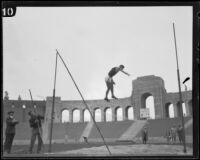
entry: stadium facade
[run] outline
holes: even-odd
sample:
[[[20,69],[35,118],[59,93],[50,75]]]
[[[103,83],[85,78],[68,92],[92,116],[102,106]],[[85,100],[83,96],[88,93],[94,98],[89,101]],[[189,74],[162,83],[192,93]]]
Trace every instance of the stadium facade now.
[[[132,81],[132,92],[130,97],[123,98],[116,100],[112,100],[109,102],[102,100],[86,100],[91,112],[95,118],[96,114],[96,109],[100,110],[101,114],[101,125],[105,127],[108,123],[114,126],[117,121],[120,128],[120,124],[129,127],[119,133],[116,139],[122,138],[125,131],[130,127],[132,122],[125,122],[130,120],[128,111],[131,107],[133,109],[133,113],[134,121],[140,121],[140,108],[146,108],[146,100],[149,96],[153,96],[155,113],[155,121],[159,121],[164,120],[171,119],[169,115],[169,107],[172,103],[174,112],[174,118],[178,121],[173,123],[180,124],[180,106],[181,102],[180,102],[178,93],[167,93],[163,79],[153,75],[140,77]],[[61,99],[60,97],[55,97],[54,122],[54,127],[53,138],[56,142],[56,139],[61,141],[66,140],[80,141],[81,137],[84,133],[88,136],[92,133],[92,129],[93,125],[88,125],[91,123],[86,123],[86,113],[86,108],[84,104],[81,100],[66,101]],[[29,118],[27,113],[31,110],[34,111],[35,107],[37,113],[44,116],[45,118],[43,125],[43,138],[46,143],[48,142],[50,121],[51,121],[52,97],[48,97],[43,101],[34,100],[34,107],[30,100],[3,100],[3,127],[5,130],[5,121],[7,114],[8,110],[14,110],[16,119],[20,121],[17,131],[21,133],[23,129],[27,128],[27,130],[30,128],[28,124],[28,120]],[[186,112],[185,118],[192,119],[192,91],[182,91],[182,97]],[[68,110],[68,115],[69,117],[67,123],[62,123],[62,112]],[[74,112],[78,110],[80,114],[78,123],[74,123],[73,118]],[[119,122],[117,118],[117,110],[121,108],[122,112],[122,121],[124,122]],[[106,114],[109,109],[112,117],[110,122],[107,122],[107,114]],[[72,133],[73,132],[80,132],[79,135],[74,135],[70,138],[71,133],[67,133],[70,129]],[[23,135],[20,139],[20,137],[14,141],[23,141]],[[74,126],[78,127],[78,130],[74,129]],[[139,126],[143,126],[147,123],[142,124]],[[93,133],[93,140],[95,137]],[[137,130],[140,131],[139,127]],[[109,139],[109,135],[107,138]]]

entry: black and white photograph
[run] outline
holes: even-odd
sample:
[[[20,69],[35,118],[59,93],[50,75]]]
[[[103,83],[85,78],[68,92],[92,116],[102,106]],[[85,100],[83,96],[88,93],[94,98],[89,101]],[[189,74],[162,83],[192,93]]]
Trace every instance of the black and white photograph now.
[[[155,3],[151,4],[123,3],[119,1],[110,1],[106,3],[82,3],[78,6],[78,2],[70,4],[60,2],[56,5],[43,2],[41,6],[35,1],[21,3],[11,5],[3,1],[2,16],[2,104],[1,110],[2,122],[2,145],[2,158],[15,157],[75,157],[84,158],[111,157],[116,158],[121,156],[126,158],[135,157],[165,157],[169,156],[186,158],[194,156],[195,140],[198,132],[194,125],[198,121],[194,118],[199,116],[199,90],[195,79],[199,73],[199,53],[196,57],[197,51],[196,40],[199,35],[197,31],[199,24],[198,16],[194,14],[199,8],[199,2],[180,4],[174,3]]]

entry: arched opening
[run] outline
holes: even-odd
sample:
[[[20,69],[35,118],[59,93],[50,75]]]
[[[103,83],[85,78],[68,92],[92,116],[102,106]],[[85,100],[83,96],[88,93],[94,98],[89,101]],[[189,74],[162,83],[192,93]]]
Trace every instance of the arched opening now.
[[[115,120],[118,121],[122,121],[123,119],[123,115],[122,108],[118,106],[117,108],[116,106],[115,113]]]
[[[98,107],[97,110],[96,108],[94,113],[95,119],[96,122],[101,122],[101,111]]]
[[[88,122],[91,121],[91,117],[88,109],[85,109],[83,113],[83,118],[84,122]]]
[[[134,120],[134,111],[133,107],[129,106],[127,106],[125,110],[125,119],[130,120]]]
[[[167,118],[174,118],[174,107],[172,103],[167,103],[165,106],[166,119]]]
[[[73,115],[73,123],[81,122],[80,121],[80,110],[78,109],[74,109],[72,113]]]
[[[187,116],[186,107],[185,103],[182,103],[183,116],[186,117]]]
[[[149,110],[149,118],[151,119],[155,119],[155,109],[154,102],[154,98],[150,93],[146,93],[142,95],[141,100],[141,108],[148,108]]]
[[[61,122],[64,123],[69,122],[69,110],[65,109],[64,109],[61,114]]]
[[[184,102],[182,102],[182,112],[181,111],[181,104],[179,101],[177,104],[177,116],[180,117],[181,117],[181,113],[183,113],[184,118],[186,115],[187,117],[186,112],[186,107]]]
[[[169,118],[174,118],[175,116],[174,112],[174,108],[173,104],[169,104],[169,108],[168,106],[169,110]]]
[[[191,99],[188,103],[189,111],[189,115],[192,116],[193,114],[193,110],[192,101]]]
[[[107,108],[104,110],[105,116],[105,121],[112,121],[112,112],[111,108]]]

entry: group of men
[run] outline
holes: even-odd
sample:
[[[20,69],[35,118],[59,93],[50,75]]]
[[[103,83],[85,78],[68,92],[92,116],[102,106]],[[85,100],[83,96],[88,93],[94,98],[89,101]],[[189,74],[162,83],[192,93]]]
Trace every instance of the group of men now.
[[[167,129],[166,135],[167,141],[168,143],[172,143],[172,144],[176,142],[176,137],[178,136],[180,144],[181,143],[183,143],[184,139],[183,131],[183,127],[180,125],[177,126],[177,128],[174,124],[168,131]]]
[[[44,117],[39,115],[34,114],[33,112],[29,111],[28,114],[30,117],[29,122],[31,129],[31,138],[30,142],[29,153],[32,153],[34,144],[36,139],[37,136],[38,138],[38,142],[37,153],[40,153],[43,144],[42,137],[42,131],[41,120],[45,118]],[[6,119],[6,125],[5,136],[4,149],[4,153],[6,154],[10,154],[11,152],[12,145],[13,141],[16,131],[15,127],[19,122],[14,117],[14,111],[9,111],[8,113],[8,117]]]

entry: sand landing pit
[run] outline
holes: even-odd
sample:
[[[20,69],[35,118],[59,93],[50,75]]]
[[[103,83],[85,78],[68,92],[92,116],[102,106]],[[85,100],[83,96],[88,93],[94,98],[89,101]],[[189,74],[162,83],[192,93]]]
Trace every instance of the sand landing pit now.
[[[111,150],[112,155],[124,155],[122,156],[129,155],[133,156],[135,155],[140,156],[145,155],[143,156],[159,155],[163,155],[167,156],[167,155],[171,156],[173,155],[178,156],[178,155],[182,156],[184,155],[188,156],[192,155],[193,151],[192,148],[188,147],[187,148],[187,153],[183,153],[183,146],[179,145],[159,145],[145,144],[147,145],[139,144],[135,144],[131,145],[125,145],[109,146],[110,152]],[[75,150],[59,152],[53,153],[56,154],[68,155],[72,155],[95,156],[107,156],[109,155],[108,151],[105,146],[100,146],[98,147],[84,148]]]

